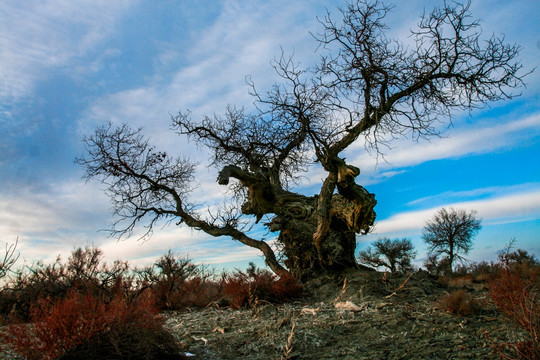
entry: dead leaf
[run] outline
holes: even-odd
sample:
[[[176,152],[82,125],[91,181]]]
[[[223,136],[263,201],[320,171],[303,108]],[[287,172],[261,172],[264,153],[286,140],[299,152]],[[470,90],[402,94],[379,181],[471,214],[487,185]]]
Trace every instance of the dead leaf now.
[[[225,330],[222,328],[218,326],[218,327],[215,328],[211,331],[214,332],[218,332],[222,334],[224,334]]]
[[[208,342],[208,340],[202,337],[198,338],[199,337],[192,336],[192,338],[196,341],[202,341],[204,344],[206,346]]]
[[[302,315],[310,314],[311,315],[316,315],[316,314],[319,309],[320,308],[303,308],[300,313]]]
[[[382,308],[392,304],[393,303],[384,302],[382,303],[380,303],[376,305],[376,308],[377,310],[382,309]]]
[[[335,305],[336,309],[352,311],[360,311],[363,309],[363,305],[362,307],[355,304],[350,301],[346,301],[348,302],[337,302]]]

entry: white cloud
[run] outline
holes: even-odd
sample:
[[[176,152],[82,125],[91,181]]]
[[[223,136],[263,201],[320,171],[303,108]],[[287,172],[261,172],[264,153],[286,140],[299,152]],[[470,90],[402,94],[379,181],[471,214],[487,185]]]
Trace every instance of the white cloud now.
[[[453,208],[462,208],[468,210],[474,210],[478,211],[478,216],[483,219],[484,224],[499,223],[503,221],[508,223],[522,221],[534,218],[540,218],[540,189],[537,187],[527,192],[519,193],[503,196],[499,196],[486,199],[451,203],[444,204],[435,208],[400,213],[383,220],[377,222],[375,228],[374,234],[387,234],[408,232],[412,231],[419,232],[425,224],[434,214],[440,207]]]
[[[462,126],[454,131],[450,131],[442,138],[434,138],[430,141],[415,142],[404,140],[393,142],[392,147],[384,157],[384,161],[377,162],[375,157],[366,153],[360,143],[356,144],[349,150],[351,163],[359,166],[363,171],[363,176],[368,179],[363,184],[379,182],[381,178],[386,178],[398,174],[404,170],[395,170],[400,168],[414,166],[432,160],[455,158],[470,155],[487,153],[491,151],[517,147],[533,139],[540,134],[540,114],[535,114],[520,119],[502,124],[470,127]],[[354,158],[355,153],[359,154]]]
[[[86,55],[89,50],[93,48],[99,43],[111,32],[119,14],[131,5],[132,1],[128,0],[113,1],[101,0],[75,0],[71,1],[59,0],[47,1],[1,1],[0,6],[0,15],[2,19],[2,25],[0,29],[0,98],[4,104],[13,102],[31,94],[37,81],[46,78],[49,70],[67,65],[75,58]]]
[[[97,246],[103,250],[107,263],[118,259],[127,260],[134,266],[151,265],[157,258],[171,249],[182,255],[187,255],[195,261],[208,264],[215,264],[254,259],[261,255],[260,251],[241,245],[226,237],[215,238],[202,232],[183,226],[177,226],[173,223],[156,225],[153,236],[145,241],[138,240],[137,234],[141,234],[145,231],[140,225],[131,237],[121,240],[109,237],[109,232],[100,230],[107,229],[114,219],[109,214],[109,202],[100,185],[94,182],[86,183],[79,181],[65,181],[38,192],[34,189],[22,189],[15,193],[0,195],[0,235],[0,248],[5,243],[12,243],[19,239],[17,251],[21,254],[19,265],[24,261],[31,262],[42,260],[47,263],[54,261],[59,254],[65,261],[76,247]]]
[[[308,32],[316,21],[313,11],[314,6],[309,2],[294,3],[288,2],[279,2],[253,3],[245,1],[228,1],[223,4],[222,11],[213,24],[203,30],[196,43],[189,44],[181,55],[185,61],[181,67],[164,79],[160,73],[149,78],[149,82],[137,88],[131,89],[104,97],[89,107],[88,111],[80,123],[82,133],[86,133],[89,128],[108,120],[115,122],[128,122],[134,126],[145,126],[147,134],[158,136],[163,145],[172,144],[178,148],[178,138],[169,131],[170,121],[169,114],[175,114],[179,110],[191,109],[194,119],[198,119],[203,115],[210,115],[222,113],[228,104],[250,107],[253,99],[249,96],[244,77],[251,75],[259,88],[266,90],[276,77],[269,63],[271,59],[280,54],[280,46],[308,58],[312,57],[316,45]],[[171,56],[171,48],[162,44],[163,54],[158,54],[158,58],[167,58]]]

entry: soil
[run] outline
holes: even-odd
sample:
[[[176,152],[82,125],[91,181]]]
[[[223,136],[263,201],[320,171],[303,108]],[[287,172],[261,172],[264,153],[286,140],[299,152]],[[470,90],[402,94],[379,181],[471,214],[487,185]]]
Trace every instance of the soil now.
[[[338,277],[319,278],[307,283],[305,287],[305,296],[295,302],[279,305],[255,301],[250,309],[234,310],[215,306],[204,309],[166,313],[167,325],[194,359],[222,360],[229,359],[411,359],[494,359],[499,357],[492,352],[492,344],[497,341],[510,341],[520,336],[519,331],[502,316],[489,301],[484,283],[464,282],[461,286],[475,297],[478,308],[469,316],[458,316],[440,308],[437,300],[453,290],[422,270],[409,276],[403,275],[390,275],[374,271],[370,272],[363,271],[344,274]]]

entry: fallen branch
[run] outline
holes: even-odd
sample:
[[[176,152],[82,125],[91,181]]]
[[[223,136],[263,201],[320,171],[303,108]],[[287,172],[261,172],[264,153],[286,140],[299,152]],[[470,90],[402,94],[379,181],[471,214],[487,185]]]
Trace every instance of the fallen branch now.
[[[412,276],[413,273],[411,273],[399,287],[391,294],[385,297],[387,299],[391,298],[392,297],[397,294],[397,292],[404,288],[405,285],[409,280]]]

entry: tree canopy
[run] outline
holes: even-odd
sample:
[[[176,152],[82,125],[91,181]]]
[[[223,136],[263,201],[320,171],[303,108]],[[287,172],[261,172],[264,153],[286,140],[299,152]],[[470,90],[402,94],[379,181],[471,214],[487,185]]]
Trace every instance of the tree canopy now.
[[[117,218],[112,228],[113,235],[129,235],[139,223],[146,225],[149,235],[158,220],[174,221],[216,236],[227,236],[261,251],[267,263],[276,273],[291,270],[301,276],[313,276],[319,272],[336,271],[355,266],[356,235],[369,232],[375,219],[375,197],[355,181],[361,170],[347,162],[342,152],[359,139],[376,152],[395,137],[428,138],[438,134],[437,123],[450,121],[454,111],[481,107],[492,101],[513,98],[513,90],[523,85],[517,45],[507,44],[501,36],[482,39],[479,22],[473,19],[469,11],[469,4],[449,3],[421,16],[417,29],[411,31],[414,46],[408,46],[387,37],[384,20],[391,8],[379,0],[350,2],[335,16],[329,12],[320,21],[322,31],[314,36],[319,45],[320,61],[312,68],[300,68],[292,58],[283,54],[273,63],[279,81],[266,92],[260,92],[252,82],[248,84],[256,105],[250,110],[229,106],[222,115],[207,116],[200,120],[193,119],[189,111],[182,111],[172,118],[173,129],[180,135],[189,137],[210,150],[212,164],[218,171],[218,183],[233,190],[237,203],[204,216],[188,197],[193,185],[195,164],[184,158],[171,156],[154,148],[142,134],[142,130],[123,125],[116,127],[110,124],[98,128],[95,133],[84,138],[87,154],[76,161],[86,169],[85,178],[95,178],[105,183]],[[319,193],[309,196],[292,191],[299,175],[314,167],[320,167],[325,174]],[[267,230],[278,233],[274,249],[265,239],[253,238],[242,224],[251,215],[257,223],[265,216]]]
[[[393,273],[399,270],[399,271],[404,272],[412,268],[411,260],[415,258],[416,252],[410,239],[405,238],[392,240],[388,238],[381,238],[372,243],[373,249],[371,246],[359,253],[358,258],[359,262],[366,265],[377,268],[382,266],[388,268]]]
[[[465,259],[459,254],[467,254],[472,247],[472,240],[481,228],[481,219],[477,218],[476,211],[472,211],[468,212],[463,209],[450,209],[442,208],[437,211],[432,220],[428,221],[423,230],[423,236],[428,248],[429,255],[433,257],[433,260],[437,260],[442,254],[444,260],[448,265],[448,272],[452,273],[454,261]]]

